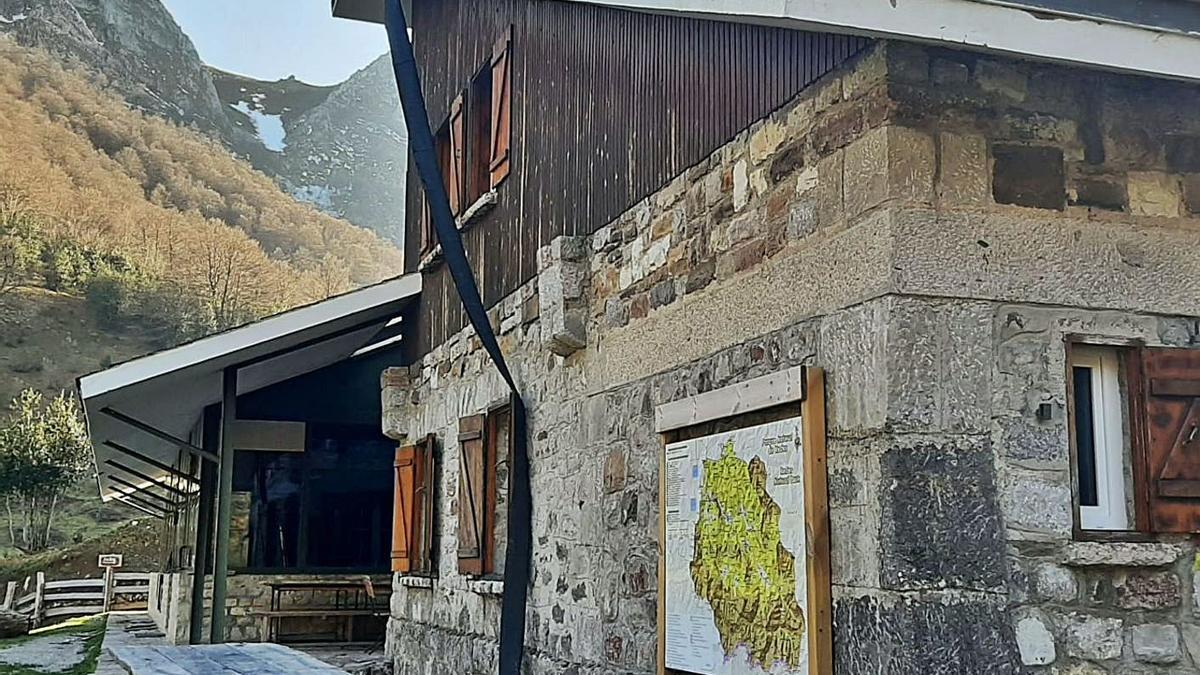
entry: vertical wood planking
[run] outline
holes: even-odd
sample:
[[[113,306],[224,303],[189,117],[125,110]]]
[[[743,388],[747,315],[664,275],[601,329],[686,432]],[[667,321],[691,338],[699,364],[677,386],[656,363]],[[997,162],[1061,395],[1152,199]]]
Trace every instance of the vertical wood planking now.
[[[415,5],[413,21],[418,61],[433,127],[445,119],[452,101],[487,58],[501,30],[513,25],[513,172],[499,187],[496,207],[464,233],[465,246],[487,305],[492,305],[536,274],[536,251],[558,235],[589,235],[731,139],[741,130],[788,101],[803,88],[869,43],[865,39],[627,11],[599,6],[534,0],[444,0]],[[416,322],[414,356],[426,353],[465,326],[464,314],[444,264],[427,271]],[[410,169],[405,250],[407,271],[417,268],[421,190],[415,172]]]

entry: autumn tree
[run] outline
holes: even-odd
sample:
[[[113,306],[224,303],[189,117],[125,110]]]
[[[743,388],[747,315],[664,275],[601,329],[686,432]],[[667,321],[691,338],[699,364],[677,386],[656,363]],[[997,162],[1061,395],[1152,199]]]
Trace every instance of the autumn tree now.
[[[87,472],[90,444],[75,401],[64,393],[47,403],[41,394],[28,388],[11,402],[8,420],[0,430],[0,492],[4,497],[10,537],[13,547],[27,553],[48,549],[55,510],[62,495]]]
[[[26,281],[35,270],[39,261],[41,249],[37,225],[33,216],[25,207],[24,200],[15,192],[7,191],[0,185],[0,296],[4,295]]]

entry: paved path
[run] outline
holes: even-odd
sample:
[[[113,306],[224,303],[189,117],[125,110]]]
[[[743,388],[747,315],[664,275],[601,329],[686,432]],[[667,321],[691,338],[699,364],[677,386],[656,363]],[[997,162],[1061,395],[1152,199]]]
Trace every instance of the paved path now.
[[[45,673],[59,673],[69,670],[83,661],[87,653],[86,644],[87,634],[79,632],[56,632],[46,635],[31,635],[27,640],[0,650],[0,671],[5,671],[7,666],[27,669]]]
[[[310,656],[277,644],[239,644],[170,646],[145,613],[115,614],[110,615],[97,675],[346,675],[346,671],[336,668]]]
[[[144,647],[113,647],[110,653],[133,675],[345,675],[345,671],[336,668],[307,655],[277,644],[264,643],[260,644],[234,644]]]

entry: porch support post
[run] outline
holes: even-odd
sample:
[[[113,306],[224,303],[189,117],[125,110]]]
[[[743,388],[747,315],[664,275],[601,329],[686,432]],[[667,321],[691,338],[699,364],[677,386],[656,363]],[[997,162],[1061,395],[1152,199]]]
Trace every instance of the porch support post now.
[[[204,638],[203,623],[205,612],[204,590],[206,578],[212,559],[214,496],[216,492],[218,476],[218,466],[211,462],[201,460],[199,483],[200,489],[197,506],[196,539],[193,568],[191,614],[189,628],[189,644],[201,644]],[[218,412],[214,407],[204,410],[203,420],[202,444],[207,451],[213,452],[219,449],[220,419]]]
[[[213,580],[211,634],[209,639],[212,644],[223,643],[225,638],[226,606],[232,486],[235,450],[233,446],[236,417],[237,367],[232,365],[223,371],[223,390],[221,418],[219,478],[217,501],[217,526]]]

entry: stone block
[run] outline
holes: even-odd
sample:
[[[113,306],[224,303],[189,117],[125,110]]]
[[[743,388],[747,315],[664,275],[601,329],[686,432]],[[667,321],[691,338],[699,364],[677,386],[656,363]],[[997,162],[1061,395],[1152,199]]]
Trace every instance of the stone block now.
[[[852,673],[940,674],[963,673],[1013,674],[1021,672],[1013,631],[1002,602],[954,597],[897,600],[893,603],[870,596],[835,598],[834,609],[834,659],[839,672]]]
[[[1193,173],[1200,172],[1200,136],[1188,135],[1170,135],[1165,143],[1167,167],[1173,172],[1180,173]]]
[[[1065,425],[1060,421],[1041,422],[1027,417],[1016,417],[1006,416],[995,419],[1002,454],[1006,459],[1026,468],[1037,469],[1059,469],[1064,470],[1068,468],[1068,441]]]
[[[1185,208],[1190,215],[1200,215],[1200,174],[1189,174],[1182,177],[1184,200]]]
[[[820,346],[818,350],[826,366],[828,423],[831,431],[861,433],[882,428],[886,420],[887,395],[885,337],[878,327],[886,323],[887,302],[883,300],[877,300],[826,316],[820,323]]]
[[[750,161],[756,165],[760,164],[773,156],[787,135],[784,125],[773,120],[768,119],[759,125],[757,129],[753,130],[750,137],[749,148]]]
[[[1064,647],[1068,655],[1091,660],[1102,661],[1120,658],[1123,644],[1122,633],[1123,619],[1090,616],[1073,612],[1059,617],[1058,624]]]
[[[1183,552],[1181,548],[1174,544],[1154,543],[1071,542],[1063,552],[1063,564],[1074,567],[1102,566],[1107,567],[1160,567],[1172,564],[1179,559]]]
[[[911,43],[895,41],[887,43],[886,47],[887,55],[887,74],[892,80],[908,83],[922,83],[928,81],[930,74],[930,61],[928,51],[924,46]]]
[[[566,356],[586,346],[587,309],[583,297],[587,282],[590,277],[585,251],[589,251],[584,237],[559,237],[538,251],[539,266],[538,291],[542,341],[550,351],[561,356]]]
[[[930,77],[933,84],[941,86],[966,84],[970,78],[970,70],[966,63],[942,58],[933,58],[930,63]]]
[[[1145,624],[1134,626],[1131,631],[1131,645],[1134,656],[1137,660],[1148,663],[1167,664],[1178,662],[1182,656],[1179,630],[1176,626],[1168,624]]]
[[[1184,624],[1180,626],[1184,644],[1193,664],[1200,666],[1200,625],[1192,624]]]
[[[1060,538],[1069,537],[1072,526],[1071,504],[1072,497],[1067,474],[1010,470],[1001,481],[1001,502],[1007,527],[1021,538]]]
[[[847,100],[855,98],[874,86],[883,82],[888,76],[888,49],[883,45],[876,45],[857,61],[842,78],[842,99]]]
[[[1015,637],[1023,665],[1031,666],[1047,665],[1054,662],[1056,657],[1055,643],[1053,636],[1040,612],[1029,612],[1017,620],[1015,630]]]
[[[1125,609],[1165,609],[1179,606],[1182,601],[1182,592],[1180,580],[1174,572],[1165,571],[1161,572],[1133,572],[1119,575],[1113,582],[1117,605]]]
[[[954,588],[985,590],[1002,587],[1006,582],[1005,547],[995,495],[994,471],[990,446],[987,442],[960,443],[956,445],[922,445],[914,447],[895,446],[886,451],[880,461],[882,491],[881,496],[881,587],[894,590]]]
[[[1182,189],[1179,178],[1173,175],[1159,172],[1130,172],[1128,176],[1128,195],[1130,212],[1136,215],[1175,217],[1181,216],[1182,204]]]
[[[932,138],[921,132],[903,127],[887,126],[870,131],[846,147],[844,171],[846,217],[853,218],[889,199],[927,201],[931,195],[935,164]]]
[[[981,136],[943,132],[939,135],[940,155],[940,167],[938,195],[942,201],[955,205],[969,205],[975,206],[988,204],[990,192],[988,166],[988,155],[986,139]]]
[[[992,313],[985,304],[945,304],[914,300],[893,300],[887,324],[888,418],[892,429],[908,431],[944,430],[959,433],[982,433],[990,430],[990,406],[992,366],[991,331]]]
[[[1066,194],[1063,155],[1060,149],[1052,147],[1009,145],[993,145],[992,154],[994,159],[992,181],[993,197],[997,203],[1037,208],[1064,210]]]
[[[411,392],[411,375],[408,368],[394,367],[385,369],[381,376],[382,434],[394,440],[406,440],[408,433],[411,410],[409,403]]]
[[[1096,178],[1079,178],[1074,184],[1070,204],[1078,206],[1113,211],[1124,211],[1128,198],[1125,181],[1115,178]]]
[[[844,151],[840,150],[822,159],[817,163],[817,181],[815,192],[817,219],[817,227],[824,228],[832,228],[841,223],[845,217],[844,198]]]
[[[1003,97],[1018,102],[1024,100],[1028,93],[1028,80],[1024,73],[1012,65],[989,59],[981,59],[976,62],[974,75],[977,83],[983,91],[998,94]]]
[[[878,515],[873,508],[866,506],[830,508],[830,528],[831,536],[830,553],[832,581],[835,585],[871,588],[878,586],[880,577],[879,568],[879,539],[880,525]]]
[[[1078,595],[1078,583],[1072,571],[1065,567],[1051,563],[1040,563],[1034,570],[1032,582],[1034,592],[1040,599],[1048,601],[1069,604],[1075,601]]]
[[[740,159],[735,164],[733,168],[733,206],[735,211],[741,210],[750,200],[750,188],[748,164],[746,159]]]

